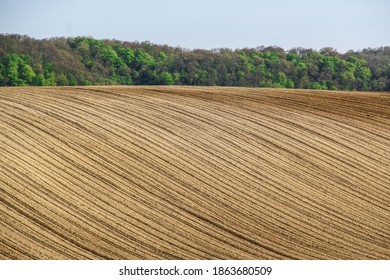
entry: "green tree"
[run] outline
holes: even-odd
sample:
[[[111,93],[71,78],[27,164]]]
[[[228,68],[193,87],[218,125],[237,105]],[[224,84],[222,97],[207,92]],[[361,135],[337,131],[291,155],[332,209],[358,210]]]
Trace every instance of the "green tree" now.
[[[174,84],[174,80],[172,75],[168,72],[164,72],[160,74],[158,78],[158,84],[165,85],[172,85]]]
[[[312,49],[295,48],[286,52],[279,47],[267,47],[247,48],[234,50],[223,48],[212,50],[189,50],[162,45],[156,45],[149,42],[124,42],[116,40],[97,40],[89,37],[59,38],[36,40],[27,36],[0,34],[0,85],[78,85],[101,84],[170,84],[195,85],[257,86],[276,87],[357,90],[390,90],[390,46],[360,51],[349,51],[345,54],[341,54],[331,48],[323,48],[319,52]]]
[[[140,49],[137,49],[135,53],[134,61],[137,69],[141,69],[142,67],[146,67],[145,68],[154,66],[156,63],[156,62],[153,56],[146,52]]]
[[[129,48],[119,48],[118,50],[118,54],[126,64],[126,65],[130,66],[133,62],[135,57],[134,54],[133,50]]]
[[[58,86],[65,86],[69,85],[69,83],[66,75],[65,74],[61,74],[56,76],[56,81],[55,81]]]
[[[30,65],[28,65],[26,61],[29,59],[27,56],[21,56],[17,54],[11,54],[7,56],[6,63],[6,79],[7,77],[6,85],[19,86],[27,85],[31,85],[36,75]]]

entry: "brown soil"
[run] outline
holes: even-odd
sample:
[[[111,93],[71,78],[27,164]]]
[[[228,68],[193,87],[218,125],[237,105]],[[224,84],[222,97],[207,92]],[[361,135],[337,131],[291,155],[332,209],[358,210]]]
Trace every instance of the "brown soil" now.
[[[0,259],[390,259],[390,93],[370,93],[207,87],[112,87],[21,87],[0,89]]]

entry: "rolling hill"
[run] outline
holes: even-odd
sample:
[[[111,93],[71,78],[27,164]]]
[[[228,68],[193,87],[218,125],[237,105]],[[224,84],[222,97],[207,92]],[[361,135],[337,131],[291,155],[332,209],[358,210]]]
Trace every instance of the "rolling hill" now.
[[[96,86],[92,87],[16,87],[0,88],[0,259],[390,259],[390,93],[381,93],[218,87],[141,86]]]

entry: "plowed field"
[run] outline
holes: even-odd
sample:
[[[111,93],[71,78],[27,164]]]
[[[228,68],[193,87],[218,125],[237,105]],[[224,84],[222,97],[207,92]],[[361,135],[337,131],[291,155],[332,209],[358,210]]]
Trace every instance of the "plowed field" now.
[[[0,88],[0,259],[390,259],[390,93],[370,93],[207,87],[108,87],[34,87]]]

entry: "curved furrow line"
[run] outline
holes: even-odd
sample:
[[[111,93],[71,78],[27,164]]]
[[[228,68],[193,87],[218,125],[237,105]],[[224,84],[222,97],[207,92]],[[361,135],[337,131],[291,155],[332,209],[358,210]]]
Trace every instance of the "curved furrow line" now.
[[[71,235],[73,237],[68,237],[68,233],[64,233],[61,231],[68,231],[70,230],[64,227],[57,221],[53,219],[46,215],[43,215],[40,211],[33,208],[36,207],[39,209],[39,205],[34,202],[33,207],[25,202],[17,199],[13,196],[8,193],[2,192],[4,197],[9,198],[6,200],[1,197],[0,201],[8,207],[12,209],[41,227],[46,230],[66,240],[66,241],[91,253],[96,257],[101,258],[108,258],[108,256],[102,254],[97,251],[101,248],[96,248],[92,249],[85,246]],[[19,207],[15,206],[10,202],[16,202],[22,205]],[[77,234],[78,239],[82,237]],[[96,243],[95,246],[99,247]]]
[[[298,98],[305,99],[309,98],[314,94],[322,95],[324,94],[314,91],[309,91],[304,95],[300,97],[297,93],[279,91],[275,92],[271,92],[265,89],[260,90],[262,91],[256,93],[256,98],[252,98],[253,102],[252,102],[251,106],[255,105],[261,102],[261,106],[267,104],[274,108],[287,108],[288,111],[295,111],[301,114],[307,106],[296,107],[292,108],[288,106],[290,102],[280,104],[275,102],[274,98],[268,100],[267,96],[273,97],[277,97],[280,95],[287,94],[293,101]],[[222,99],[225,104],[233,104],[238,107],[238,106],[242,107],[246,98],[242,98],[242,96],[234,93],[235,92],[227,92],[226,96]],[[344,118],[352,116],[344,114],[338,118],[333,118],[340,113],[340,108],[348,107],[348,104],[337,104],[339,105],[334,107],[338,109],[327,114],[321,113],[320,116],[324,116],[332,119],[341,123],[343,123]],[[320,109],[327,108],[330,106],[313,107],[314,110],[306,111],[314,114],[319,113]],[[188,95],[189,99],[193,99],[200,100],[204,97],[200,96]],[[347,100],[351,101],[359,95],[354,93],[352,97],[351,95]],[[388,133],[388,129],[386,129],[389,124],[387,123],[381,133]],[[221,102],[217,99],[213,97],[212,101],[217,103]],[[331,95],[327,94],[325,98],[329,99]],[[376,136],[381,137],[381,134],[375,134]],[[167,91],[166,94],[172,94],[171,92]],[[220,95],[222,93],[219,92],[214,94]],[[365,110],[370,107],[364,106]],[[375,97],[377,96],[371,93],[370,94]],[[227,100],[234,101],[229,103]],[[347,94],[343,92],[342,94]]]
[[[362,184],[362,182],[354,178],[356,177],[350,177],[352,178],[348,178],[350,182],[354,182],[356,184]],[[374,179],[378,181],[382,181],[381,179],[385,174],[387,177],[387,172],[384,173],[386,174],[380,173]],[[323,152],[317,148],[313,148],[318,152],[317,154],[317,158],[320,159]],[[305,142],[299,140],[299,135],[297,135],[297,137],[291,139],[296,140],[297,140],[303,145],[305,145]],[[335,157],[331,155],[335,152],[332,151],[328,153],[326,154],[334,159]],[[336,166],[340,167],[339,164],[338,166],[336,161],[333,165],[331,163],[331,167],[336,167]],[[296,147],[303,152],[304,146],[300,147]],[[365,177],[367,181],[372,181],[373,179],[374,178],[369,178]],[[384,187],[388,183],[384,180],[383,180],[383,183]],[[313,158],[313,155],[310,155],[310,158]],[[359,180],[365,179],[363,178],[359,178]],[[290,135],[287,135],[285,136],[290,137]],[[362,172],[363,174],[368,172]],[[372,174],[369,174],[369,176],[372,176]],[[341,149],[340,152],[342,154]],[[292,141],[288,142],[291,143],[291,142]],[[288,151],[288,149],[285,150]],[[351,166],[351,164],[348,165]],[[383,166],[384,165],[380,166],[383,167]]]
[[[296,138],[294,139],[298,139],[300,138]],[[303,144],[305,143],[301,141]],[[290,136],[288,135],[287,135],[285,136]],[[382,174],[381,173],[381,175],[382,175]]]
[[[59,215],[65,215],[59,219],[73,227],[85,221],[79,236],[101,238],[98,245],[113,258],[115,254],[130,256],[128,251],[119,245],[125,243],[134,248],[147,244],[152,246],[140,253],[137,258],[157,256],[161,258],[218,258],[225,257],[246,258],[256,256],[267,258],[380,258],[388,256],[389,208],[388,169],[384,168],[389,158],[387,153],[380,154],[388,139],[387,106],[368,96],[341,95],[338,101],[333,93],[306,99],[307,93],[295,96],[290,92],[275,93],[271,90],[170,87],[88,87],[80,89],[70,88],[18,89],[4,98],[0,97],[3,120],[9,126],[16,122],[20,128],[0,134],[0,146],[6,147],[8,163],[0,164],[0,168],[7,171],[8,189],[22,181],[32,199],[44,203],[43,207],[33,204],[41,212],[51,209]],[[89,209],[98,209],[97,213],[79,209],[76,202],[71,202],[72,197],[88,205]],[[142,235],[130,240],[126,232],[135,230]],[[37,191],[27,181],[30,177],[41,186]],[[351,99],[351,106],[341,112],[336,103],[345,105]],[[15,198],[25,202],[28,197],[17,191]],[[369,112],[379,121],[366,120],[363,115]],[[362,106],[364,98],[369,99],[369,111]],[[358,134],[360,142],[355,144],[350,138]],[[34,170],[34,176],[24,174],[24,170]],[[302,118],[296,110],[308,103],[302,111]],[[278,94],[292,100],[277,100]],[[346,114],[357,115],[336,120]],[[282,109],[290,113],[278,116]],[[363,143],[373,143],[365,150]],[[102,226],[101,234],[95,231]],[[29,163],[20,162],[21,157]],[[265,92],[269,97],[261,96]],[[202,242],[206,238],[209,244]]]
[[[31,250],[27,250],[20,247],[18,242],[16,242],[11,239],[12,240],[0,240],[1,247],[2,253],[3,254],[7,256],[7,259],[15,260],[28,259],[34,259],[38,256],[37,255],[32,253]]]
[[[250,120],[249,119],[249,121],[250,121]],[[264,125],[263,124],[263,126],[264,126]]]
[[[43,202],[38,200],[33,200],[30,195],[30,197],[27,198],[31,201],[29,202],[32,203],[37,206],[36,207],[36,208],[40,208],[45,206],[41,203]],[[24,190],[22,194],[22,192],[19,192],[19,196],[26,196],[26,190]],[[34,212],[33,214],[40,213],[45,213],[48,211],[42,211],[38,212]],[[78,226],[76,225],[78,224],[70,223],[73,227],[74,228]],[[61,223],[62,226],[66,224],[66,216],[65,219],[65,223],[64,221]],[[69,227],[67,227],[67,230],[71,230],[71,228]],[[57,226],[61,225],[58,223],[56,223]],[[74,235],[73,231],[72,233],[72,237]],[[82,236],[78,236],[79,238]],[[27,208],[30,209],[31,211],[31,208]],[[9,196],[11,195],[9,194],[8,194]],[[54,214],[53,212],[52,214]]]
[[[110,234],[107,235],[111,238],[107,241],[106,235],[96,234],[96,232],[100,232],[101,234],[101,229],[102,223],[98,221],[98,223],[99,227],[95,227],[94,225],[96,221],[91,225],[87,223],[88,224],[83,224],[78,221],[71,222],[73,221],[70,220],[65,216],[64,220],[66,221],[61,223],[66,229],[69,229],[69,225],[65,227],[67,221],[72,227],[80,228],[84,228],[83,229],[89,233],[89,236],[95,236],[97,241],[98,240],[103,241],[109,243],[111,247],[115,247],[121,249],[122,252],[126,249],[124,247],[120,247],[114,243],[112,242],[116,239],[115,235],[110,236]],[[113,232],[116,230],[111,227],[111,231],[103,231],[103,233],[108,232],[108,233]],[[45,207],[41,201],[40,206]],[[77,210],[78,217],[80,218],[80,214]],[[64,212],[68,212],[70,211],[66,211],[62,212],[62,211],[60,213],[64,214]],[[86,226],[90,226],[86,229],[84,229]],[[95,228],[100,231],[95,231],[94,228]],[[63,210],[60,208],[62,207],[58,207],[59,210]],[[123,242],[118,242],[119,245]],[[40,203],[37,200],[36,203]],[[22,194],[18,195],[21,196]],[[25,195],[24,192],[23,195]]]
[[[39,226],[32,224],[30,220],[26,219],[26,217],[17,215],[12,209],[7,208],[6,211],[3,211],[4,217],[2,224],[3,224],[3,229],[7,228],[9,233],[8,235],[18,239],[15,243],[19,244],[23,244],[26,240],[30,243],[36,244],[41,248],[36,251],[42,254],[39,258],[46,259],[52,258],[59,255],[61,259],[62,258],[70,259],[78,256],[84,259],[90,258],[95,256],[90,254],[88,255],[83,252],[79,250],[73,250],[67,246],[62,246],[63,240],[58,240],[57,242],[53,242],[52,240],[40,232]]]
[[[274,105],[292,105],[300,111],[310,108],[315,109],[312,111],[318,111],[331,112],[330,116],[335,114],[333,113],[342,114],[349,118],[356,116],[365,117],[367,116],[363,114],[360,114],[364,108],[365,112],[369,111],[386,119],[390,116],[387,111],[390,104],[388,100],[382,98],[382,103],[378,103],[378,97],[380,97],[381,93],[376,93],[369,96],[364,93],[343,93],[327,94],[325,103],[321,94],[313,94],[313,91],[309,91],[304,94],[294,94],[294,96],[289,92],[278,91],[276,94],[275,91],[265,93],[270,100],[265,99],[257,94],[249,97],[235,94],[230,100],[236,100],[240,98],[240,104],[242,100],[251,100],[252,102],[263,101],[271,101],[270,104]],[[339,108],[345,106],[344,110],[340,112]],[[376,108],[382,108],[378,111],[373,110]],[[297,95],[301,95],[301,98],[296,98]],[[274,102],[276,101],[286,101],[284,102]],[[358,111],[353,111],[353,109],[360,110]],[[388,125],[388,121],[384,124]],[[369,102],[373,99],[374,102]]]
[[[280,147],[279,146],[279,148],[280,148]]]
[[[365,157],[365,159],[373,160],[378,162],[382,162],[374,157],[373,158],[374,154],[377,157],[381,157],[381,159],[387,159],[379,153],[374,150],[369,150],[369,153],[362,153],[368,148],[374,148],[372,147],[367,147],[367,144],[370,143],[367,137],[363,138],[359,129],[352,126],[344,126],[342,131],[340,122],[335,122],[328,119],[322,120],[309,117],[307,122],[302,122],[303,118],[299,118],[299,122],[297,121],[291,121],[290,118],[300,117],[295,114],[289,114],[289,118],[277,118],[279,120],[283,123],[289,124],[293,127],[300,129],[304,132],[311,132],[316,134],[327,140],[337,143],[337,144]],[[378,149],[383,149],[378,151],[382,151],[386,146],[381,143],[379,143]],[[357,138],[361,138],[358,140],[363,140],[365,145],[356,143]],[[313,121],[321,125],[319,130],[315,125],[313,128]],[[357,129],[357,133],[351,134],[353,129]],[[350,140],[347,136],[348,134],[352,139]],[[268,115],[263,114],[265,118]],[[357,148],[353,148],[356,144]],[[336,141],[337,138],[340,141]]]

